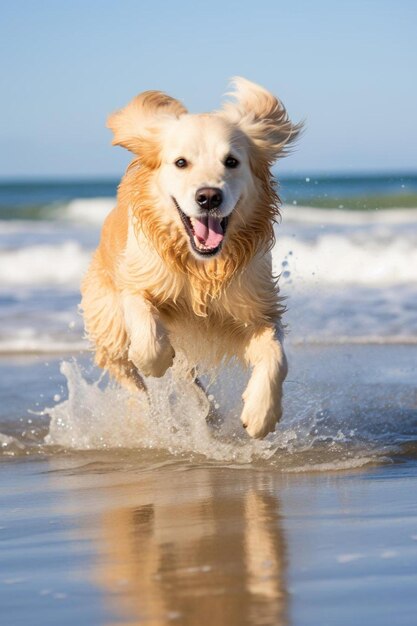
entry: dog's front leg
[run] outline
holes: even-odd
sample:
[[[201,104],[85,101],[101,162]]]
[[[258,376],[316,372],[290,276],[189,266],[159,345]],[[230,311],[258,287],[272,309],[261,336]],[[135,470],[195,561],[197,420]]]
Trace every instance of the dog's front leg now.
[[[282,343],[282,333],[271,328],[265,328],[251,335],[244,348],[244,357],[247,364],[253,367],[252,374],[243,396],[244,404],[241,420],[248,433],[254,438],[262,438],[273,431],[282,414],[282,385],[287,373],[287,362]]]
[[[123,299],[123,306],[125,322],[130,341],[128,357],[140,372],[147,376],[161,377],[172,364],[175,353],[170,341],[166,330],[160,320],[158,310],[148,301],[140,295],[124,294]]]

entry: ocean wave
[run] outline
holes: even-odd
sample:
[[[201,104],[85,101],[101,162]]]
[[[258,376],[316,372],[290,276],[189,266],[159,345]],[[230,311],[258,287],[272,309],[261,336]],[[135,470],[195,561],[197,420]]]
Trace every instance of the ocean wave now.
[[[70,200],[58,200],[35,204],[31,203],[4,205],[0,204],[0,223],[6,223],[12,221],[25,221],[34,224],[40,222],[51,221],[68,220],[82,224],[99,224],[113,207],[116,201],[115,197],[98,196],[90,198],[74,198]]]
[[[80,280],[86,269],[91,255],[90,251],[83,249],[78,242],[69,240],[62,244],[50,245],[38,245],[28,246],[17,249],[0,251],[0,285],[49,285],[73,287],[79,285]]]
[[[399,224],[417,224],[417,208],[403,209],[397,208],[369,211],[355,211],[343,209],[323,209],[306,206],[283,205],[281,211],[284,221],[288,221],[293,223],[327,225],[365,225],[386,224],[390,225]],[[48,214],[51,218],[67,220],[73,222],[96,225],[101,225],[107,215],[116,204],[116,198],[108,197],[85,199],[81,198],[73,200],[61,206],[56,207]]]
[[[4,207],[0,206],[0,223],[15,220],[35,223],[39,221],[68,221],[82,225],[101,225],[106,216],[116,204],[116,196],[97,196],[87,198],[79,197],[64,201],[55,201],[42,204]],[[336,199],[334,208],[321,208],[306,204],[297,204],[284,203],[281,209],[283,220],[293,223],[336,225],[398,224],[417,223],[417,206],[413,208],[390,207],[382,209],[366,210],[354,210],[339,206]]]
[[[417,210],[409,209],[374,211],[358,211],[315,209],[304,207],[284,206],[282,223],[276,227],[277,242],[273,250],[274,271],[282,274],[281,284],[291,281],[300,288],[321,285],[338,285],[379,286],[417,282]],[[92,251],[90,247],[103,220],[114,205],[115,199],[109,196],[84,199],[76,199],[50,210],[55,220],[38,222],[18,221],[0,222],[0,233],[6,242],[15,241],[14,247],[0,250],[0,285],[56,285],[72,287],[78,284],[87,267]],[[29,225],[39,227],[41,223],[45,226],[40,233]]]
[[[376,211],[355,211],[343,209],[327,209],[313,208],[309,206],[297,206],[284,204],[281,209],[284,221],[306,224],[346,225],[403,224],[417,224],[417,208],[404,209],[398,208],[387,209]],[[107,215],[116,204],[116,198],[108,197],[85,199],[79,198],[57,207],[48,213],[51,218],[66,220],[79,223],[101,225]],[[47,213],[43,212],[46,218]]]
[[[83,352],[89,349],[89,345],[87,341],[79,340],[68,340],[64,337],[58,339],[40,334],[32,338],[27,338],[16,336],[6,340],[0,340],[0,356],[11,355],[40,355],[57,354],[61,355],[66,354]]]
[[[116,198],[101,197],[96,198],[81,199],[74,199],[67,204],[60,207],[55,210],[54,215],[57,219],[62,219],[78,223],[96,225],[101,225],[107,215],[114,207],[116,203]]]
[[[297,336],[288,338],[290,343],[294,347],[305,346],[319,346],[323,347],[332,346],[347,346],[351,345],[366,346],[376,345],[383,346],[393,345],[398,346],[402,345],[407,346],[413,346],[417,345],[417,336],[399,333],[395,335],[393,334],[383,334],[382,331],[380,335],[371,334],[367,335],[360,335],[356,336],[339,334],[328,335],[312,334],[308,334],[303,337]],[[0,344],[0,353],[1,351],[1,342]]]
[[[81,332],[72,338],[68,338],[68,333],[63,328],[60,336],[42,333],[35,329],[30,337],[22,336],[18,328],[7,338],[0,338],[0,357],[8,355],[52,355],[77,354],[86,352],[90,350],[90,345],[88,341],[82,338]],[[292,332],[287,338],[286,343],[294,348],[312,346],[322,347],[341,346],[388,346],[392,345],[401,346],[417,346],[417,337],[413,335],[386,335],[382,333],[378,335],[366,335],[350,336],[341,334],[323,335],[317,329],[317,333],[308,333],[303,336]]]
[[[325,284],[384,285],[417,282],[417,253],[416,238],[394,237],[378,238],[371,235],[363,236],[333,233],[320,235],[311,241],[305,239],[285,236],[280,237],[273,250],[274,269],[288,281],[290,277],[302,287],[307,284],[321,285]]]
[[[297,287],[333,285],[383,286],[397,284],[415,284],[417,280],[417,238],[403,236],[380,238],[369,235],[328,233],[317,236],[311,240],[283,235],[278,237],[273,253],[274,272],[282,274],[281,285],[292,281]],[[71,287],[78,286],[81,279],[88,266],[92,250],[85,248],[75,240],[68,240],[60,244],[30,245],[15,249],[0,250],[0,285],[45,285]]]
[[[283,222],[287,222],[301,224],[324,225],[361,226],[382,224],[381,225],[398,225],[411,224],[416,227],[417,219],[417,208],[392,208],[380,210],[351,210],[335,208],[336,209],[329,209],[317,208],[309,206],[293,205],[283,205],[281,211]]]

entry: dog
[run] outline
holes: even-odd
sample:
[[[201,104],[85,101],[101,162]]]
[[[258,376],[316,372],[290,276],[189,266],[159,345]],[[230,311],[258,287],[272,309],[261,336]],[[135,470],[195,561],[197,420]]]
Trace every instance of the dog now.
[[[143,376],[162,377],[172,365],[176,353],[184,355],[193,373],[197,364],[215,366],[234,357],[253,370],[243,396],[242,423],[251,437],[262,438],[274,430],[282,412],[282,385],[287,373],[287,361],[283,347],[282,300],[279,295],[278,279],[273,276],[270,250],[274,242],[274,222],[278,221],[280,203],[270,168],[275,161],[286,153],[299,134],[302,125],[292,123],[282,103],[267,90],[243,78],[235,78],[229,99],[219,111],[191,115],[179,101],[159,91],[147,91],[137,96],[124,108],[108,117],[108,126],[114,133],[113,144],[127,149],[135,155],[118,188],[117,205],[104,222],[100,242],[82,284],[82,308],[87,335],[95,348],[97,364],[129,390],[146,389]]]

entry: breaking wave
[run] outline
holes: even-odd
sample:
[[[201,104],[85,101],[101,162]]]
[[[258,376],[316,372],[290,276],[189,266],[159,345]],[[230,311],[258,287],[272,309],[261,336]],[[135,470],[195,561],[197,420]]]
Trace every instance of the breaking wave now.
[[[0,250],[0,286],[23,285],[48,285],[73,287],[79,285],[80,280],[88,265],[91,253],[85,249],[76,241],[69,240],[61,244],[41,245],[33,245],[11,250]]]
[[[332,211],[299,207],[285,207],[283,224],[277,227],[277,241],[273,253],[275,271],[282,273],[285,279],[292,278],[299,286],[344,284],[378,286],[417,282],[417,210],[388,210],[377,212]],[[89,242],[63,226],[58,234],[67,233],[66,237],[61,243],[56,243],[57,231],[53,231],[47,243],[43,242],[35,245],[22,245],[19,240],[15,248],[7,247],[0,250],[0,285],[56,285],[72,287],[78,284],[87,266],[93,248]],[[53,212],[56,217],[87,228],[98,227],[114,204],[114,200],[94,198],[73,201]],[[16,238],[20,227],[22,233],[28,228],[27,224],[14,221],[0,224],[6,229],[5,236],[13,232]]]

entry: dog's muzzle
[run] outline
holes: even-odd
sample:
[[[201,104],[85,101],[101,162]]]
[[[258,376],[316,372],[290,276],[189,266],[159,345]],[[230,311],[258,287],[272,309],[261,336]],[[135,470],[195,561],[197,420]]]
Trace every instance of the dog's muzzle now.
[[[183,212],[175,198],[173,200],[189,238],[192,249],[198,256],[205,257],[210,257],[214,256],[220,252],[224,239],[228,222],[228,217],[220,216],[216,210],[202,210],[198,217],[190,217]],[[216,197],[214,193],[211,197],[200,198],[200,207],[204,202],[211,206],[219,202],[219,198],[212,200]],[[203,196],[200,189],[195,196],[199,193]],[[222,196],[220,196],[220,204],[222,200]],[[220,189],[216,191],[221,193]]]

